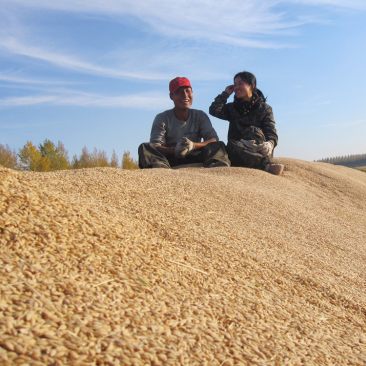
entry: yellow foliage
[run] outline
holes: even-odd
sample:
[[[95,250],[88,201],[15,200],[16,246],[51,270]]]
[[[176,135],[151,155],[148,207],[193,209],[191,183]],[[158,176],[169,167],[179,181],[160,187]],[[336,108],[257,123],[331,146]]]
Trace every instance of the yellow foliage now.
[[[26,170],[42,172],[46,172],[51,170],[51,163],[50,159],[46,156],[42,156],[39,150],[28,140],[27,143],[22,149],[19,149],[19,153],[18,155],[20,159],[21,165],[21,170]]]
[[[107,167],[111,166],[108,161],[107,155],[105,151],[94,149],[92,153],[89,152],[85,145],[80,156],[74,155],[71,165],[73,169],[91,168],[96,167]],[[114,158],[117,158],[117,165],[118,163],[118,159],[116,154]]]
[[[128,151],[124,151],[123,157],[122,160],[122,169],[139,169],[139,166],[137,160],[135,160],[130,156],[130,152]]]
[[[112,155],[110,162],[110,166],[113,167],[117,168],[118,166],[118,157],[114,149]]]
[[[73,157],[72,163],[71,164],[73,169],[77,169],[88,168],[92,167],[91,158],[91,157],[85,145],[82,149],[82,152],[78,159],[76,153]]]
[[[94,148],[92,156],[92,163],[94,167],[109,167],[108,157],[107,156],[105,151],[98,150],[95,148]]]
[[[59,140],[57,148],[54,143],[46,139],[43,144],[39,144],[39,150],[42,156],[48,158],[50,162],[50,170],[54,171],[57,170],[63,170],[70,169],[70,164],[67,150],[65,149],[63,144]]]
[[[4,166],[5,167],[13,169],[17,169],[18,167],[18,158],[16,153],[14,149],[12,152],[8,145],[4,146],[0,143],[0,165]]]
[[[84,146],[80,156],[74,155],[71,164],[70,162],[67,151],[61,141],[59,140],[57,146],[51,141],[45,138],[44,142],[39,144],[38,148],[29,141],[20,149],[18,154],[14,151],[12,152],[8,145],[4,146],[0,144],[0,165],[11,168],[25,170],[40,172],[44,172],[69,169],[77,169],[99,167],[119,167],[119,159],[114,149],[110,161],[105,151],[94,148],[92,153],[89,152],[86,146]],[[123,157],[121,163],[122,169],[139,169],[138,161],[133,159],[129,151],[124,151]],[[18,164],[18,156],[20,161]]]

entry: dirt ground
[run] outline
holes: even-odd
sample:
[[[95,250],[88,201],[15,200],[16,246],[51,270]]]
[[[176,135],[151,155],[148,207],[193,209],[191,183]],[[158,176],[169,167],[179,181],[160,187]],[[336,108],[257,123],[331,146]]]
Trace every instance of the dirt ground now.
[[[363,167],[356,167],[355,169],[365,172],[366,172],[366,166],[361,166]]]
[[[345,167],[290,159],[278,159],[287,166],[283,176],[274,176],[262,171],[242,168],[184,169],[175,170],[159,169],[129,171],[111,168],[101,168],[44,173],[16,172],[0,167],[0,360],[2,365],[276,365],[366,365],[366,173]]]

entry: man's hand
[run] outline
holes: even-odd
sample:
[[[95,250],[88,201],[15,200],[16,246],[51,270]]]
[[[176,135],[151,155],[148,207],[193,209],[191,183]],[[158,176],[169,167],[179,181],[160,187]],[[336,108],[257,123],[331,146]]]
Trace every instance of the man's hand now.
[[[187,138],[186,137],[182,137],[182,138],[178,143],[175,148],[175,157],[178,158],[183,158],[188,154],[195,149],[195,144]]]
[[[242,142],[247,149],[253,152],[258,152],[259,146],[261,145],[257,145],[255,140],[247,140],[241,139],[240,141]]]
[[[231,85],[227,86],[225,90],[229,95],[229,96],[233,93],[234,89],[234,85]]]
[[[274,147],[274,143],[271,139],[270,141],[268,141],[258,145],[258,152],[264,156],[268,156],[272,154]]]

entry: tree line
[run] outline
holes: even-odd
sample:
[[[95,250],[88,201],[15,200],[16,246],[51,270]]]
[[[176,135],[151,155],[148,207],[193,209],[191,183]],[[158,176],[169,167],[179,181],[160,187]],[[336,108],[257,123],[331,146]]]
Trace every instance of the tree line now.
[[[118,157],[114,149],[110,160],[107,156],[106,151],[95,149],[90,153],[85,145],[82,149],[82,152],[78,157],[75,153],[70,162],[68,152],[60,140],[57,145],[46,138],[43,143],[40,143],[38,147],[29,141],[16,153],[16,150],[11,150],[9,146],[0,144],[0,165],[13,169],[27,171],[46,172],[58,170],[77,169],[99,167],[112,167],[126,169],[139,169],[138,162],[131,157],[130,152],[125,150],[120,165]]]
[[[328,163],[336,165],[340,165],[349,167],[353,167],[366,166],[366,154],[360,154],[356,155],[340,156],[338,157],[326,158],[315,161],[317,162],[321,162]]]

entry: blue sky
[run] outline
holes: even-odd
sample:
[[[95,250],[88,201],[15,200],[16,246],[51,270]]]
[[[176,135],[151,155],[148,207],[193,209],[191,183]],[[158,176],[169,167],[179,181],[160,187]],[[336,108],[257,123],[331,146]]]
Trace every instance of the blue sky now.
[[[279,144],[275,151],[276,156],[312,160],[333,156],[366,153],[366,0],[167,0],[65,0],[59,1],[31,0],[0,0],[0,143],[18,151],[28,140],[37,145],[47,139],[63,142],[70,155],[80,154],[83,146],[105,150],[110,157],[114,148],[120,158],[126,149],[136,158],[139,143],[149,140],[151,125],[156,114],[173,106],[168,95],[168,82],[176,76],[186,76],[192,81],[194,94],[193,108],[207,112],[213,99],[229,85],[237,71],[250,71],[256,75],[259,87],[268,98],[268,102],[273,108],[279,136]],[[221,140],[227,141],[228,122],[210,118]]]

